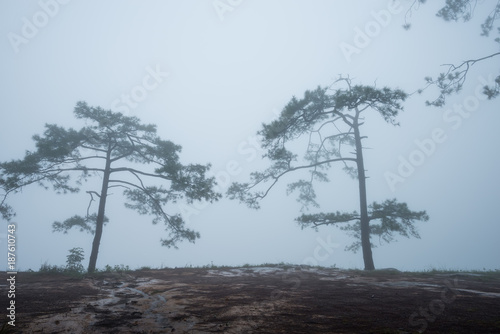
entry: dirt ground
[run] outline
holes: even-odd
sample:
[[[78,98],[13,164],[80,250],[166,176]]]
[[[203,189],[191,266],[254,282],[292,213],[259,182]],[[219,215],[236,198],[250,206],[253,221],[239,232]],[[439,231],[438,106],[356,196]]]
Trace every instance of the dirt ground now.
[[[401,273],[393,269],[371,272],[282,266],[278,267],[253,267],[218,269],[171,269],[134,271],[123,273],[102,273],[82,278],[75,278],[59,275],[42,275],[38,273],[18,273],[16,281],[16,333],[288,333],[500,333],[500,274],[467,274],[463,273],[427,274]],[[2,292],[0,305],[7,305],[7,296]]]

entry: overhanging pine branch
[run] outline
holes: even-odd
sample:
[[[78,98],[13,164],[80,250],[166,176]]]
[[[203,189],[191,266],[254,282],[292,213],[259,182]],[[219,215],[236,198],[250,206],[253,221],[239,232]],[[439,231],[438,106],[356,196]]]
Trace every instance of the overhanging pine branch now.
[[[260,177],[252,184],[239,184],[235,183],[231,186],[229,188],[227,192],[228,196],[232,199],[238,198],[242,202],[246,202],[251,208],[259,208],[257,201],[266,197],[270,191],[283,176],[287,174],[298,170],[312,168],[328,163],[349,161],[356,162],[356,159],[352,158],[336,158],[334,159],[330,159],[308,165],[290,168],[276,175],[271,172],[260,174]],[[269,180],[269,178],[273,180],[272,184],[263,192],[257,192],[252,195],[249,195],[249,191],[255,188],[260,184]]]
[[[316,227],[323,225],[330,225],[340,223],[348,223],[354,221],[359,221],[361,217],[357,212],[347,213],[342,213],[337,211],[336,213],[329,213],[307,214],[303,214],[295,220],[304,227],[310,224]]]
[[[165,180],[172,181],[172,179],[160,174],[154,174],[143,172],[142,171],[127,167],[120,167],[116,168],[112,168],[111,170],[111,173],[118,172],[129,172],[133,174],[138,174],[151,177],[164,179]]]
[[[148,197],[152,202],[157,212],[159,212],[164,219],[169,223],[169,227],[173,229],[178,233],[183,232],[174,224],[171,222],[172,216],[166,213],[163,209],[163,207],[161,203],[149,192],[147,188],[135,184],[127,181],[121,180],[109,180],[110,183],[118,183],[120,184],[116,186],[121,186],[126,187],[123,185],[127,185],[131,187],[135,188],[139,190],[144,194],[148,196]]]

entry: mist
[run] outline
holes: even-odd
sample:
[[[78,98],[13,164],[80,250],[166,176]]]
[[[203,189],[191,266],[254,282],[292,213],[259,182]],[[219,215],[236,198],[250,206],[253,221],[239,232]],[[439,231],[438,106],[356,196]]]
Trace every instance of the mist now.
[[[232,182],[248,182],[250,173],[268,167],[257,134],[263,124],[274,120],[293,96],[302,97],[305,91],[332,84],[340,76],[349,76],[356,84],[397,87],[411,94],[398,118],[400,126],[392,126],[376,115],[368,116],[364,127],[368,196],[369,202],[395,198],[416,210],[426,210],[431,219],[417,225],[421,238],[401,238],[390,244],[374,239],[373,257],[377,268],[393,267],[402,270],[452,269],[475,270],[498,270],[500,222],[495,209],[500,203],[499,194],[499,99],[487,100],[481,89],[499,74],[496,59],[474,64],[460,93],[449,96],[443,108],[427,107],[424,101],[434,99],[439,93],[435,86],[418,93],[425,85],[424,76],[437,76],[446,64],[455,64],[496,52],[499,45],[480,35],[480,25],[488,14],[488,6],[478,6],[470,22],[445,22],[435,15],[443,3],[432,2],[410,10],[411,1],[223,1],[84,1],[41,0],[20,2],[4,1],[0,4],[1,65],[0,96],[3,102],[0,129],[0,162],[23,158],[26,151],[36,149],[31,136],[43,133],[45,123],[78,129],[83,125],[71,112],[79,101],[139,118],[142,122],[156,124],[159,136],[182,146],[181,161],[185,163],[212,163],[211,172],[218,182],[217,191],[224,194]],[[173,204],[172,210],[181,213],[188,226],[202,235],[195,243],[181,242],[178,249],[162,247],[159,241],[166,232],[161,225],[152,225],[150,219],[124,207],[120,192],[110,194],[105,214],[111,219],[104,229],[96,267],[125,264],[131,268],[286,263],[345,268],[363,268],[362,254],[344,251],[354,240],[335,226],[322,226],[317,230],[301,229],[294,219],[302,213],[295,195],[286,196],[286,184],[297,177],[281,181],[262,201],[258,211],[224,197],[216,203]],[[86,211],[89,198],[85,191],[96,184],[88,183],[77,194],[59,195],[32,184],[6,201],[15,211],[18,270],[38,270],[42,264],[64,265],[70,248],[83,247],[87,263],[93,236],[75,230],[65,234],[52,232],[52,223]],[[329,171],[330,182],[317,185],[319,207],[326,212],[359,210],[358,183],[334,165]],[[0,231],[0,244],[6,249],[7,229]],[[8,266],[6,256],[0,259],[1,268]],[[408,31],[402,27],[409,20],[412,25]]]

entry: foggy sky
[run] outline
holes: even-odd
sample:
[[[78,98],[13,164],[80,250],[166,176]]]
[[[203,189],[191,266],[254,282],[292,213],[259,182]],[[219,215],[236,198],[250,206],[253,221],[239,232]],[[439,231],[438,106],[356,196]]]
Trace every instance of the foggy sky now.
[[[1,99],[0,161],[23,158],[26,150],[34,150],[32,135],[42,133],[46,122],[79,129],[83,124],[74,118],[72,112],[77,100],[139,117],[145,123],[156,123],[159,135],[182,146],[181,162],[211,163],[223,194],[231,181],[246,182],[250,172],[267,167],[255,135],[263,123],[271,122],[293,96],[301,97],[305,90],[329,85],[341,75],[350,76],[354,83],[400,88],[411,94],[425,85],[424,77],[443,71],[442,64],[456,63],[498,51],[491,38],[480,37],[480,26],[489,8],[479,5],[470,23],[445,23],[434,15],[444,1],[433,1],[408,14],[410,1],[289,1],[202,0],[182,1],[84,1],[42,0],[38,1],[0,1]],[[496,210],[499,204],[499,99],[488,101],[478,91],[498,73],[498,59],[474,65],[460,94],[450,97],[443,108],[426,107],[424,101],[437,97],[435,88],[411,96],[404,105],[406,111],[399,116],[400,127],[389,126],[377,115],[368,116],[364,127],[365,161],[369,202],[396,198],[415,210],[426,210],[431,220],[418,224],[421,239],[404,239],[372,249],[376,268],[393,267],[403,270],[444,269],[499,269],[500,222]],[[293,195],[286,196],[286,185],[292,178],[283,180],[262,202],[258,212],[225,198],[212,205],[175,205],[172,209],[183,213],[189,227],[202,233],[196,244],[180,243],[178,251],[159,246],[164,228],[150,224],[151,219],[124,208],[120,193],[110,195],[106,213],[110,220],[103,233],[97,266],[124,264],[134,268],[197,265],[234,265],[284,262],[363,269],[362,254],[343,251],[353,240],[334,226],[302,230],[293,220],[302,212]],[[83,247],[86,267],[93,237],[75,230],[68,234],[52,233],[52,223],[86,211],[88,200],[85,184],[79,194],[59,196],[32,185],[7,200],[17,213],[17,263],[19,270],[38,269],[44,263],[64,265],[70,248]],[[317,187],[322,212],[358,210],[357,183],[334,166],[329,173],[331,182]],[[6,229],[0,232],[0,245],[6,247]],[[406,17],[413,24],[409,32],[402,28]],[[0,258],[1,267],[6,267],[6,255]]]

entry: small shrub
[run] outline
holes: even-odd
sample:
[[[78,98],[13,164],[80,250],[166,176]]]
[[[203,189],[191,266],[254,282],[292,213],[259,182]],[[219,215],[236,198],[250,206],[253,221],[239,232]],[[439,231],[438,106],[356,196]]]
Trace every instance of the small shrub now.
[[[69,250],[70,254],[68,256],[67,254],[66,269],[67,271],[75,273],[83,273],[85,270],[82,264],[80,263],[83,261],[84,257],[84,252],[82,248],[80,247],[76,247]]]
[[[129,271],[131,271],[130,267],[127,265],[119,264],[121,265],[116,265],[113,267],[109,265],[106,265],[103,270],[95,270],[99,272],[111,273],[115,272],[116,273],[121,273]]]
[[[123,264],[119,265],[115,265],[114,267],[114,271],[117,272],[126,272],[131,271],[130,267],[128,265],[124,265]]]
[[[51,265],[46,262],[42,264],[39,270],[40,273],[52,273],[50,274],[59,273],[64,273],[65,269],[66,268],[60,267],[59,267],[56,265]]]
[[[152,270],[152,267],[148,266],[144,266],[140,267],[139,269],[137,269],[138,271],[145,270]]]

